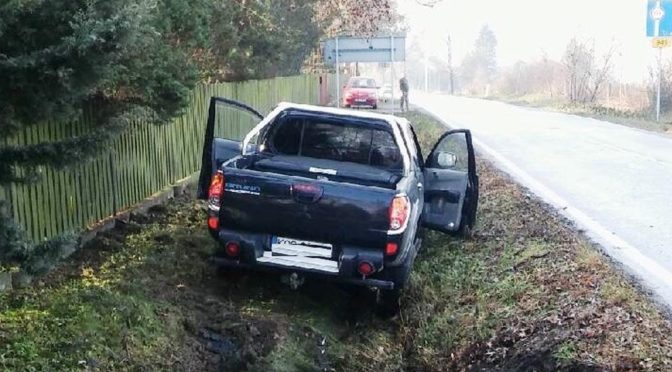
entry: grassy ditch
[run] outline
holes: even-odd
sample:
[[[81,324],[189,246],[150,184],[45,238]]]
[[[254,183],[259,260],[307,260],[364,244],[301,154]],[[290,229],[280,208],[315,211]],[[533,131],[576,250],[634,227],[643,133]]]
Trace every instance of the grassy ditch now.
[[[672,368],[672,327],[650,302],[613,269],[609,262],[560,218],[481,159],[479,167],[483,189],[475,238],[464,241],[429,232],[413,273],[411,286],[402,299],[402,311],[396,319],[382,320],[371,314],[372,296],[367,290],[349,291],[334,285],[311,280],[298,291],[291,291],[276,275],[220,273],[207,262],[215,247],[205,228],[203,206],[188,195],[134,217],[130,222],[100,236],[54,272],[28,288],[0,296],[0,370],[52,371],[83,370],[208,370],[303,371],[326,370],[353,371],[450,370],[667,370]],[[409,113],[425,149],[444,129],[426,116]]]

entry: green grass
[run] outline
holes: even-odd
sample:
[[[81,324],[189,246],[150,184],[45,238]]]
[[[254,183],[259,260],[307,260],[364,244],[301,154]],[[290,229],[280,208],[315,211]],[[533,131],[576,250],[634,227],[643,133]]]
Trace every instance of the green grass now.
[[[610,266],[607,260],[564,222],[480,159],[481,197],[474,239],[464,240],[429,232],[412,273],[410,287],[403,293],[401,314],[393,319],[381,319],[372,314],[373,294],[366,289],[351,291],[313,279],[298,291],[292,291],[275,275],[254,273],[218,275],[208,261],[215,245],[206,230],[203,206],[189,197],[181,198],[95,240],[60,268],[31,287],[0,296],[0,370],[56,371],[81,370],[198,370],[309,371],[331,369],[342,371],[464,370],[468,369],[541,370],[597,367],[607,369],[665,369],[672,364],[672,341],[669,323],[652,304]],[[429,117],[414,112],[407,114],[416,129],[425,154],[444,129]],[[214,352],[212,339],[203,337],[204,329],[234,349]]]
[[[574,360],[577,356],[577,347],[572,341],[568,341],[561,344],[556,351],[554,355],[557,359],[563,362],[568,362]]]
[[[5,344],[1,354],[0,365],[9,370],[73,370],[85,365],[103,364],[111,369],[123,368],[126,359],[135,360],[143,364],[150,365],[161,362],[161,354],[177,341],[176,323],[169,310],[150,302],[141,296],[117,293],[104,285],[83,282],[69,284],[51,292],[38,299],[24,299],[23,307],[19,310],[4,309],[0,321],[3,325],[3,331],[13,334],[11,341]]]
[[[195,265],[184,265],[180,256],[186,252],[160,246],[155,240],[165,234],[157,225],[130,236],[124,246],[112,253],[104,243],[105,239],[96,240],[101,246],[90,245],[80,254],[81,262],[64,268],[47,279],[55,282],[40,282],[35,287],[3,295],[0,300],[0,367],[6,370],[62,371],[103,366],[109,370],[168,367],[172,362],[167,354],[181,343],[185,335],[179,310],[174,303],[157,299],[152,291],[157,289],[154,279],[164,281],[161,286],[168,285],[173,269],[191,270],[203,265],[203,261]],[[102,249],[92,262],[84,258],[95,249]],[[173,227],[171,232],[178,240],[183,227]]]
[[[58,288],[46,288],[38,291],[31,297],[4,298],[0,321],[2,332],[11,334],[11,339],[5,341],[0,357],[0,365],[11,370],[75,370],[82,364],[101,363],[113,369],[123,366],[125,359],[151,362],[160,360],[160,353],[169,347],[171,342],[175,342],[179,332],[171,313],[169,304],[162,305],[149,301],[140,293],[120,293],[97,277],[68,283]],[[17,301],[21,306],[16,309]]]

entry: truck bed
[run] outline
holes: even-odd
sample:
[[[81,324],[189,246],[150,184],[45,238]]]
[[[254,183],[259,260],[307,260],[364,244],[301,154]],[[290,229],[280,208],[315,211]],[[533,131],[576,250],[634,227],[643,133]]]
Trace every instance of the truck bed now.
[[[292,156],[277,155],[258,160],[253,163],[252,169],[269,172],[311,178],[316,179],[320,176],[325,176],[331,181],[352,183],[365,186],[376,186],[395,190],[397,182],[401,179],[400,171],[388,170],[365,165],[348,162],[340,162],[329,160]]]
[[[390,203],[396,194],[396,183],[401,177],[391,172],[357,164],[345,165],[345,172],[343,163],[324,161],[301,161],[295,157],[277,157],[270,159],[263,159],[241,170],[234,166],[224,167],[225,191],[221,202],[220,219],[222,226],[240,230],[337,244],[384,248],[387,241]]]

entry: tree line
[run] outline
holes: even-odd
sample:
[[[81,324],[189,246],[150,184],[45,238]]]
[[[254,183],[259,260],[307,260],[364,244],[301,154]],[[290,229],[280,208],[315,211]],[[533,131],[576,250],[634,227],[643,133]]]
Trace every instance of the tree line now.
[[[559,59],[554,59],[545,54],[534,60],[528,61],[520,61],[510,66],[500,66],[497,57],[498,42],[495,32],[486,24],[480,31],[471,50],[459,64],[454,65],[451,41],[451,36],[446,37],[448,52],[445,57],[428,57],[429,72],[433,74],[430,85],[430,90],[440,90],[453,93],[477,96],[522,97],[535,97],[546,100],[574,105],[594,106],[602,104],[613,96],[620,96],[625,102],[621,105],[628,110],[640,110],[653,107],[645,107],[646,103],[650,105],[655,101],[655,84],[657,77],[657,70],[651,69],[651,80],[638,85],[619,82],[614,73],[614,61],[619,51],[614,45],[601,52],[596,51],[594,40],[577,37],[571,37]],[[422,88],[424,81],[424,56],[416,50],[415,54],[409,63],[409,73],[415,85]],[[668,89],[672,85],[667,78],[672,70],[669,64],[665,64],[663,70],[663,105],[672,108],[672,88]]]

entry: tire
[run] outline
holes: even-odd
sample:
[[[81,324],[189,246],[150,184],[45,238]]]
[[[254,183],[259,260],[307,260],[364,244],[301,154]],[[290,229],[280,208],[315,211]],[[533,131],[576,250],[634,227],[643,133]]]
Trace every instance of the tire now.
[[[419,229],[416,233],[416,237],[413,247],[417,246],[417,250],[408,253],[403,263],[399,266],[383,269],[384,279],[395,283],[395,289],[402,289],[406,287],[410,278],[410,274],[416,257],[420,249],[422,242],[422,236],[424,233],[424,229]]]
[[[422,241],[425,239],[427,231],[426,228],[420,227],[419,226],[416,232],[416,241],[418,240],[420,241],[420,245],[422,245]]]
[[[410,278],[410,274],[412,267],[414,259],[409,255],[408,259],[400,266],[396,267],[387,268],[383,271],[386,272],[385,276],[386,280],[394,282],[395,286],[395,289],[402,289],[406,287]]]
[[[377,291],[376,304],[376,313],[380,316],[384,318],[390,318],[395,316],[399,313],[400,309],[400,301],[401,290],[399,289],[385,290],[381,289]]]
[[[410,275],[417,252],[411,252],[401,266],[388,268],[384,270],[386,280],[391,281],[395,283],[395,288],[391,290],[380,289],[377,291],[376,302],[376,313],[380,316],[386,318],[392,317],[398,314],[400,309],[400,304],[399,300],[401,295],[401,291],[406,287],[410,279]]]
[[[473,239],[474,235],[474,231],[472,227],[468,224],[463,224],[460,228],[457,234],[458,236],[459,237],[465,240],[469,240]]]
[[[377,104],[373,106],[373,110],[377,110],[378,109],[378,105]]]
[[[232,284],[237,284],[243,281],[247,274],[241,270],[232,269],[219,265],[217,265],[215,269],[216,276],[227,283]]]

